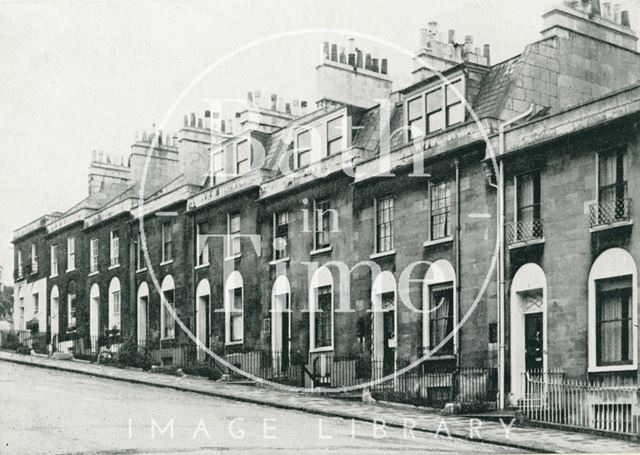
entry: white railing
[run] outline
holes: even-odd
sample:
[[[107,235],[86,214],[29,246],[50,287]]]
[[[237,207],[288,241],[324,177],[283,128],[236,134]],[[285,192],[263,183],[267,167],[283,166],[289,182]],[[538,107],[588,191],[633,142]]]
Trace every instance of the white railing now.
[[[638,434],[640,430],[640,410],[639,403],[640,389],[636,378],[623,379],[611,378],[597,382],[565,379],[561,376],[544,373],[538,374],[528,372],[524,374],[525,396],[519,403],[519,408],[529,420],[624,434]]]

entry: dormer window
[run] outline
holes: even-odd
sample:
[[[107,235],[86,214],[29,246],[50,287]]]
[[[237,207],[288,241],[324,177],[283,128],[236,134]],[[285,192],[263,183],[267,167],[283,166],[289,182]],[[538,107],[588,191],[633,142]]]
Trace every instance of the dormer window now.
[[[327,122],[327,156],[331,156],[338,153],[342,150],[343,128],[343,118],[342,116]]]
[[[297,168],[301,168],[305,167],[309,165],[311,161],[311,154],[312,150],[311,145],[311,131],[307,130],[298,134],[297,137],[296,151],[297,155],[296,159],[297,161]]]
[[[244,174],[249,171],[251,166],[250,157],[250,148],[248,140],[244,140],[236,145],[236,175],[239,176]]]
[[[448,84],[441,83],[428,89],[422,93],[407,100],[406,105],[407,138],[410,141],[425,134],[430,134],[441,130],[464,121],[465,111],[461,98],[457,95],[456,91],[464,96],[464,81],[461,77]]]

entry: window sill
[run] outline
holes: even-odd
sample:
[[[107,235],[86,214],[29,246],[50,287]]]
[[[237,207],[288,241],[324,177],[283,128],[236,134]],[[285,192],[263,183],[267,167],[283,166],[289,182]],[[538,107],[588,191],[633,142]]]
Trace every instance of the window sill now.
[[[324,253],[330,252],[332,251],[332,247],[330,246],[312,250],[309,252],[310,256],[312,256]]]
[[[136,270],[136,273],[139,273],[147,271],[147,270],[146,266],[145,268],[139,269]]]
[[[271,261],[270,262],[269,264],[273,266],[281,263],[285,263],[290,261],[290,258],[288,257],[284,257],[286,258],[275,259]]]
[[[607,372],[626,371],[633,371],[637,370],[637,365],[635,362],[631,364],[612,365],[602,366],[588,366],[588,372],[591,373]]]
[[[37,270],[30,273],[31,277],[32,276],[37,274],[39,272]]]
[[[225,342],[225,346],[230,346],[239,345],[243,344],[243,340],[240,340],[236,341],[227,341]],[[232,354],[234,353],[229,353]],[[228,353],[227,355],[229,355]]]
[[[309,353],[321,353],[332,352],[334,351],[334,347],[332,346],[325,346],[327,347],[323,347],[313,348],[309,350]]]
[[[446,237],[441,238],[434,240],[428,240],[424,242],[423,243],[423,247],[427,248],[433,246],[442,244],[451,243],[453,242],[453,236],[448,236]]]
[[[171,341],[175,340],[175,336],[170,336],[172,337],[161,337],[160,341],[162,342],[165,341]]]
[[[88,275],[88,277],[94,276],[99,274],[99,271],[92,271],[94,272],[90,272]]]
[[[452,354],[438,354],[436,353],[425,359],[425,361],[429,361],[448,360],[452,360],[456,359],[456,356]],[[422,355],[424,356],[430,354],[427,352]]]
[[[619,221],[609,224],[597,225],[589,228],[590,233],[600,232],[603,231],[620,227],[629,226],[633,225],[633,220],[622,220],[624,221]]]
[[[234,255],[228,256],[223,260],[228,261],[233,260],[241,258],[241,254],[236,254]]]
[[[170,264],[171,264],[173,263],[173,259],[170,260],[161,262],[160,265],[160,266],[164,266]]]
[[[529,246],[536,245],[544,244],[545,242],[544,236],[543,238],[534,239],[523,241],[517,241],[508,245],[508,249],[510,250],[522,248]]]
[[[112,270],[116,269],[120,267],[120,264],[114,264],[116,265],[111,265],[108,269],[108,270]]]
[[[392,256],[396,254],[396,250],[394,249],[386,251],[372,254],[368,257],[371,259],[377,259],[389,256]]]
[[[66,273],[74,272],[76,269],[74,268],[70,269],[66,269]]]
[[[50,275],[49,278],[52,279],[58,277],[58,274],[53,274],[55,275]]]
[[[203,269],[209,267],[210,264],[208,263],[204,263],[195,266],[194,269],[195,270]]]

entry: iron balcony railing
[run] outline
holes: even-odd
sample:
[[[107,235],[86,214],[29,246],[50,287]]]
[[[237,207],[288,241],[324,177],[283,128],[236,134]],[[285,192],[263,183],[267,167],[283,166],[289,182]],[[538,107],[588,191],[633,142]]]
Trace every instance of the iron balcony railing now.
[[[612,201],[600,202],[595,202],[590,205],[589,216],[590,214],[590,227],[602,226],[624,221],[631,221],[631,198],[619,198]]]
[[[513,244],[521,242],[527,242],[535,240],[541,240],[543,237],[543,228],[544,224],[542,219],[535,219],[531,220],[521,220],[507,225],[507,241],[509,244]]]

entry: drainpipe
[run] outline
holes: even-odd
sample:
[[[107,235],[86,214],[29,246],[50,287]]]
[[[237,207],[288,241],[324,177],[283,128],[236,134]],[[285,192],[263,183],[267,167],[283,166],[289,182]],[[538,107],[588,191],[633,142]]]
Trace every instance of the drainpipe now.
[[[506,348],[505,339],[504,303],[505,299],[505,257],[504,248],[505,244],[504,231],[505,220],[504,199],[504,161],[502,158],[505,152],[505,141],[504,137],[505,129],[512,124],[529,116],[534,111],[534,104],[532,103],[527,111],[519,115],[504,122],[499,125],[499,159],[500,159],[497,182],[497,201],[498,215],[497,224],[499,261],[497,271],[497,286],[498,290],[497,303],[498,341],[499,348],[498,355],[498,409],[501,410],[505,408],[505,352]]]
[[[456,327],[459,323],[461,303],[461,276],[460,267],[461,261],[460,250],[461,217],[460,198],[460,178],[459,159],[455,158],[455,165],[456,198],[455,200],[456,210],[456,229],[455,252],[455,268],[457,276],[456,283],[456,300],[457,314]],[[460,364],[460,348],[459,343],[460,337],[458,332],[456,347],[456,369],[459,370]]]

